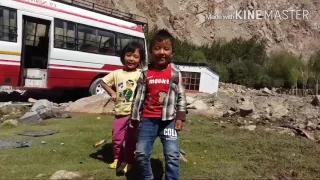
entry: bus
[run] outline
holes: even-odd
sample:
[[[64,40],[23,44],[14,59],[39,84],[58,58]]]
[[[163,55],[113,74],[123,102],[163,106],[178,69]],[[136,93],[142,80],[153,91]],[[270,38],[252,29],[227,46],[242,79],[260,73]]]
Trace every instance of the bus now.
[[[120,50],[129,42],[134,41],[141,43],[145,48],[147,53],[146,40],[144,32],[148,26],[147,18],[133,14],[123,12],[96,4],[85,0],[0,0],[0,85],[5,86],[10,86],[22,89],[42,89],[65,88],[88,88],[90,94],[93,95],[105,92],[100,85],[101,78],[110,72],[123,67],[119,55]]]

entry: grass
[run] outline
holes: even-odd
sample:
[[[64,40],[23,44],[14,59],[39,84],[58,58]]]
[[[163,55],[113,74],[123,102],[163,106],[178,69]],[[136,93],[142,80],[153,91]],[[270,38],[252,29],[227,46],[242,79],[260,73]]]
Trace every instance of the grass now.
[[[204,118],[197,116],[190,116],[190,121],[186,123],[184,131],[180,133],[181,148],[186,151],[189,163],[182,163],[181,179],[243,179],[278,178],[317,179],[320,175],[320,145],[303,138],[292,137],[288,135],[276,133],[270,133],[258,130],[251,132],[231,126],[222,127]],[[102,139],[111,140],[112,116],[85,115],[70,119],[48,120],[37,126],[28,126],[20,125],[16,127],[5,127],[0,130],[0,138],[16,137],[15,133],[26,130],[42,130],[46,129],[59,130],[58,134],[42,137],[21,137],[34,139],[32,146],[27,148],[4,150],[0,151],[0,179],[47,179],[54,173],[59,170],[78,171],[82,173],[85,178],[92,177],[96,179],[124,179],[124,177],[117,177],[114,170],[107,169],[107,163],[112,162],[112,149],[110,143],[101,148],[94,149],[92,146],[95,141]],[[153,166],[157,177],[162,176],[163,158],[161,144],[157,139],[153,155]],[[44,174],[41,178],[36,177],[40,174]],[[41,141],[46,141],[46,144],[41,144]]]

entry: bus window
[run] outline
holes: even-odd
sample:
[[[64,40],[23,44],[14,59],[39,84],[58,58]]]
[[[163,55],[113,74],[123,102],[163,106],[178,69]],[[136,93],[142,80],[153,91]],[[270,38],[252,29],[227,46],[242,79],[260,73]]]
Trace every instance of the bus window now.
[[[2,41],[17,42],[17,14],[16,10],[11,9],[0,6],[0,40]]]
[[[132,42],[136,42],[140,43],[143,47],[145,46],[144,41],[144,40],[140,38],[132,37]]]
[[[117,37],[117,52],[119,53],[127,44],[131,42],[132,38],[131,36],[126,35],[122,34],[118,34]]]
[[[40,36],[41,37],[42,37],[46,36],[46,32],[47,26],[43,24],[38,24],[34,22],[31,22],[27,21],[26,26],[26,45],[34,46],[38,46]]]
[[[99,48],[99,53],[101,54],[114,55],[115,53],[115,35],[114,33],[102,30],[98,30]]]
[[[56,48],[71,49],[75,49],[75,23],[70,22],[57,19],[56,18],[54,22],[55,24],[55,40],[54,47]]]
[[[98,37],[97,33],[97,29],[95,29],[95,28],[83,25],[78,25],[78,50],[81,51],[96,53],[98,53],[99,45]]]

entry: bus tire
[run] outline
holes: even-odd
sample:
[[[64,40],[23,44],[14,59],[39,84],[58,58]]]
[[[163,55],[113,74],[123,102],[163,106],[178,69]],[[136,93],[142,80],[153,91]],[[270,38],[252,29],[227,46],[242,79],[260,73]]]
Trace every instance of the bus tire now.
[[[94,80],[91,84],[89,90],[90,95],[93,95],[106,93],[106,92],[102,87],[100,83],[102,78],[98,78]]]

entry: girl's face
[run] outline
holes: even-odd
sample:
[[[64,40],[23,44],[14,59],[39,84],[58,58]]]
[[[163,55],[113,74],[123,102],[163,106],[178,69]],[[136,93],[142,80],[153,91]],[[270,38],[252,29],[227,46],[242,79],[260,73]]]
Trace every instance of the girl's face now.
[[[139,49],[137,49],[132,53],[133,52],[129,52],[125,53],[124,60],[125,66],[127,70],[135,70],[138,66],[140,62],[140,56]]]

